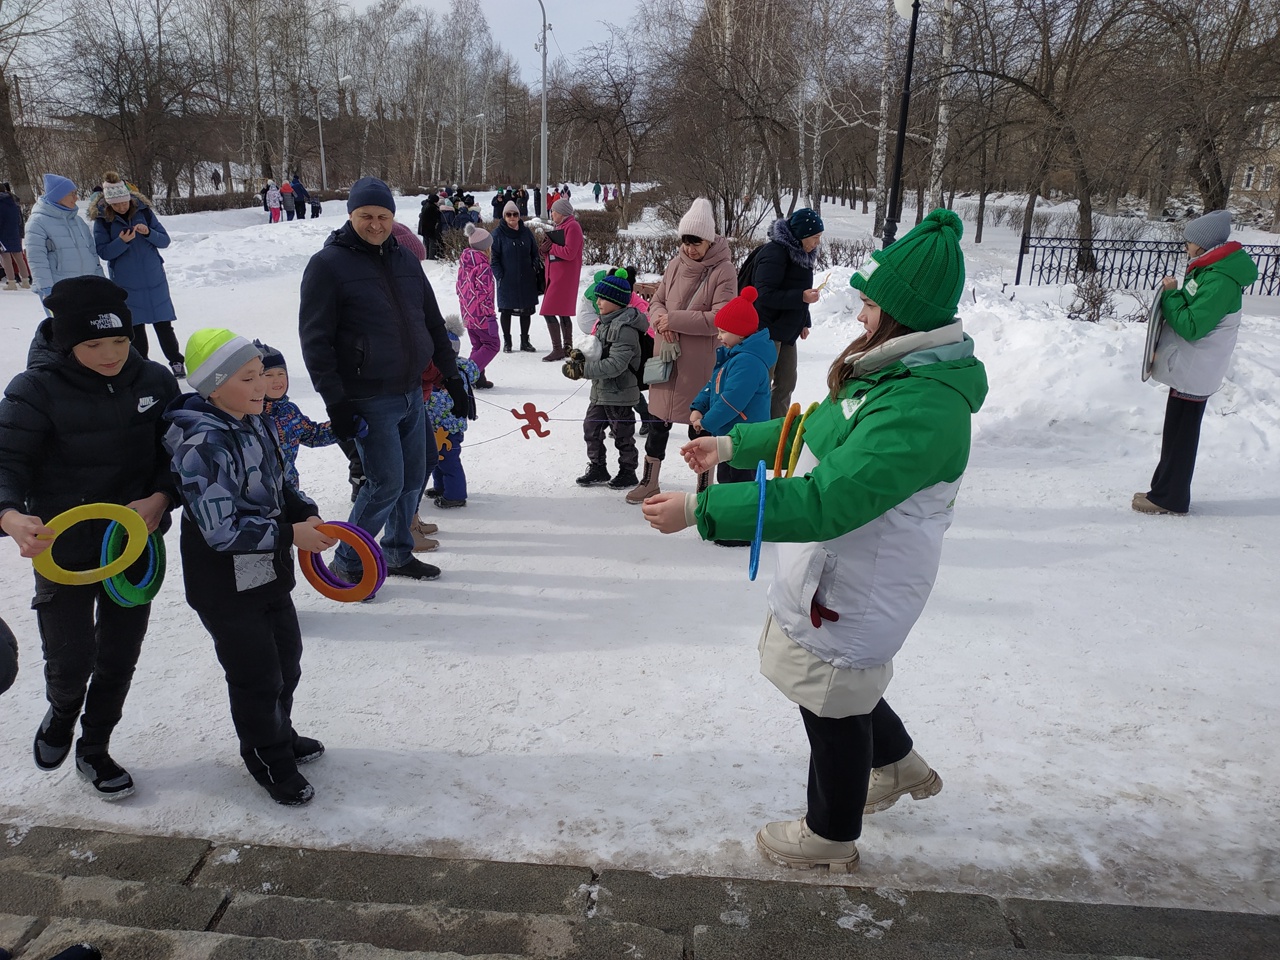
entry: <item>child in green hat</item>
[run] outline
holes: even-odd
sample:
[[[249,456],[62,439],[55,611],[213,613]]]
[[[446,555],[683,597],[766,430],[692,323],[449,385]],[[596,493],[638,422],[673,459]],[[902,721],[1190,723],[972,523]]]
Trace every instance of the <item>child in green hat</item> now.
[[[757,834],[757,845],[769,859],[787,866],[856,870],[860,857],[856,844],[864,814],[887,808],[907,793],[920,800],[940,792],[942,780],[913,749],[913,740],[882,696],[892,675],[892,660],[921,614],[938,572],[942,542],[970,453],[970,419],[988,392],[985,371],[955,314],[964,283],[960,219],[950,211],[936,210],[897,243],[875,254],[850,280],[864,302],[859,318],[866,330],[831,363],[826,397],[804,424],[802,449],[793,476],[767,480],[763,539],[777,543],[777,571],[768,593],[769,613],[760,642],[761,672],[798,706],[811,744],[807,814],[803,819],[768,823]],[[750,540],[756,533],[759,492],[755,483],[715,484],[700,494],[660,494],[645,501],[644,517],[664,534],[695,525],[703,539]],[[773,460],[780,446],[789,452],[800,427],[777,421],[733,426],[726,436],[698,438],[681,450],[695,473],[725,462],[744,469]]]

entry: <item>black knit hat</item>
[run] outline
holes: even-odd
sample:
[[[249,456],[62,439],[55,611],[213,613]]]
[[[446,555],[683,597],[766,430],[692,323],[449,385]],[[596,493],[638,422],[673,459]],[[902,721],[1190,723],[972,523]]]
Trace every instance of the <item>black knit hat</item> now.
[[[132,323],[131,314],[126,304],[127,291],[105,277],[87,275],[57,281],[42,302],[52,315],[52,337],[56,347],[65,352],[70,352],[74,346],[90,340],[121,336],[132,337]]]
[[[281,351],[255,338],[253,344],[260,351],[264,371],[274,368],[285,368],[287,371],[287,363]]]

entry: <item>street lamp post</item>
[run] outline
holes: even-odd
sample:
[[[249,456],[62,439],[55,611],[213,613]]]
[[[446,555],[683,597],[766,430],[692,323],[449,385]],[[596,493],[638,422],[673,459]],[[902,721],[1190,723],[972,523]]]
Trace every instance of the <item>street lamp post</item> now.
[[[910,19],[906,66],[902,92],[893,171],[885,220],[883,226],[882,247],[887,249],[896,239],[899,213],[902,173],[910,97],[910,93],[914,54],[921,0],[894,0],[895,8],[900,16]]]
[[[541,119],[541,128],[540,132],[541,146],[540,180],[541,194],[545,206],[548,193],[548,138],[547,115],[547,34],[549,27],[546,17],[545,5],[542,0],[538,0],[542,13],[542,27],[540,45],[542,64]]]
[[[327,191],[327,169],[322,127],[320,92],[320,87],[316,85],[315,90],[316,96],[318,137],[320,157],[322,172],[322,190]],[[341,96],[342,84],[352,79],[352,75],[346,75],[338,78],[336,88]]]

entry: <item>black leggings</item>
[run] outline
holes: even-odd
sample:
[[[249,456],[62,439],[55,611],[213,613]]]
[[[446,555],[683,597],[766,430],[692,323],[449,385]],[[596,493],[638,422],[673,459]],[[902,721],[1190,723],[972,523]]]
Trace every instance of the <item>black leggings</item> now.
[[[1202,421],[1207,404],[1204,400],[1190,400],[1179,397],[1171,390],[1168,398],[1162,436],[1161,457],[1152,477],[1148,499],[1162,508],[1182,513],[1189,511],[1192,479],[1196,462]]]
[[[184,358],[179,347],[178,341],[171,322],[156,322],[149,325],[154,327],[157,339],[166,358],[171,363],[184,363]],[[133,346],[144,358],[148,357],[149,345],[146,331],[148,324],[138,324],[133,327]]]
[[[674,425],[672,422],[654,419],[648,419],[649,432],[646,437],[645,450],[645,455],[658,460],[664,459],[669,437]],[[691,441],[700,435],[691,425],[688,429],[688,436]]]
[[[511,335],[511,318],[514,312],[519,318],[520,322],[520,334],[523,339],[528,339],[531,321],[531,311],[525,312],[503,310],[500,314],[500,322],[503,337],[509,340]]]
[[[872,768],[886,766],[904,759],[911,751],[913,742],[898,716],[882,698],[870,714],[837,718],[820,717],[800,706],[811,749],[807,794],[808,806],[806,818],[809,827],[821,837],[838,842],[848,842],[859,838]]]

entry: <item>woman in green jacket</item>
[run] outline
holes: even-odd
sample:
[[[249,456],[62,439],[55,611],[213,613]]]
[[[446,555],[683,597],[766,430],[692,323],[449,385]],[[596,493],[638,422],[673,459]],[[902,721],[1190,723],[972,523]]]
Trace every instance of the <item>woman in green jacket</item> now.
[[[1172,275],[1162,280],[1161,309],[1166,325],[1159,338],[1154,355],[1152,379],[1170,387],[1162,435],[1161,455],[1148,491],[1135,492],[1131,507],[1140,513],[1184,515],[1189,511],[1191,483],[1196,460],[1201,423],[1209,396],[1221,388],[1235,347],[1242,310],[1242,290],[1257,281],[1258,268],[1239,242],[1229,241],[1231,213],[1220,209],[1189,221],[1184,228],[1189,265],[1182,287]]]
[[[902,722],[883,699],[895,656],[922,611],[937,574],[942,544],[970,450],[970,421],[988,392],[985,370],[954,314],[965,282],[960,219],[952,212],[938,209],[894,245],[876,253],[850,280],[862,297],[865,334],[849,345],[829,368],[827,397],[805,421],[795,475],[767,481],[763,539],[778,543],[776,575],[768,593],[769,613],[760,642],[761,672],[799,707],[811,746],[806,818],[767,824],[756,837],[767,858],[788,866],[857,870],[862,816],[889,807],[907,792],[919,800],[940,792],[941,779],[916,752]],[[660,494],[645,500],[645,519],[665,534],[695,525],[703,539],[750,540],[755,534],[759,495],[755,484],[725,484],[694,494]],[[681,451],[691,469],[702,472],[725,460],[742,469],[773,462],[779,445],[790,452],[800,429],[775,421],[737,426],[725,437],[698,438]]]

